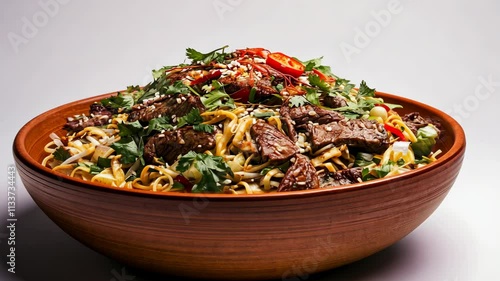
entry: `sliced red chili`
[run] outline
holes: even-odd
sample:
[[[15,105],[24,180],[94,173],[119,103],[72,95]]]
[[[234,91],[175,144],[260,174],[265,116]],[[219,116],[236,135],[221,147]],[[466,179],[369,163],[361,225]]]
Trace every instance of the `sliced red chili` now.
[[[384,123],[384,128],[388,131],[397,136],[400,140],[401,141],[405,141],[406,139],[404,135],[401,130],[386,123],[385,125]]]
[[[231,97],[238,102],[247,103],[249,99],[250,89],[248,88],[242,88],[231,94]]]
[[[335,82],[335,78],[327,75],[322,72],[321,71],[317,69],[313,69],[314,74],[318,75],[320,79],[326,82]]]
[[[192,81],[191,81],[190,85],[194,86],[195,85],[201,84],[207,81],[219,78],[222,74],[220,70],[216,70],[207,74]]]
[[[177,175],[173,180],[183,185],[185,190],[185,191],[190,192],[192,191],[193,185],[187,178],[181,175]]]
[[[305,66],[299,61],[282,53],[277,52],[269,54],[266,60],[266,64],[283,73],[290,75],[294,77],[298,77],[303,74],[305,70]]]
[[[264,48],[249,48],[245,49],[240,49],[235,51],[241,56],[247,55],[254,56],[258,56],[262,58],[266,59],[270,53],[270,51]]]

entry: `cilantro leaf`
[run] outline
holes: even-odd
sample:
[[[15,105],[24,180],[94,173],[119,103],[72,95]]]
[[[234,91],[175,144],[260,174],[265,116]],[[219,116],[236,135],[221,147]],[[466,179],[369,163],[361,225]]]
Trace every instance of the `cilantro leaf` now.
[[[97,164],[96,162],[97,166],[98,166],[102,168],[106,168],[111,167],[111,160],[110,158],[98,157]]]
[[[307,99],[304,96],[296,95],[289,99],[289,106],[294,107],[299,107],[309,103]]]
[[[338,78],[337,76],[333,74],[330,66],[318,65],[320,66],[316,66],[316,69],[320,71],[322,73],[327,76],[329,76],[333,77]]]
[[[381,178],[385,177],[392,169],[395,163],[391,161],[387,163],[382,165],[379,165],[371,169],[367,167],[363,168],[362,173],[362,180],[364,181]]]
[[[117,124],[119,130],[119,134],[121,137],[132,136],[139,136],[143,134],[143,128],[139,121],[135,121],[133,122],[121,122]]]
[[[187,48],[186,51],[186,56],[193,61],[191,62],[193,63],[200,62],[205,65],[215,60],[220,62],[221,61],[222,61],[225,55],[223,50],[229,46],[227,45],[220,48],[219,48],[207,53],[202,53],[192,48]],[[221,51],[222,49],[222,53],[218,53],[218,51]]]
[[[377,178],[382,178],[384,177],[391,171],[393,167],[393,163],[390,161],[389,162],[383,165],[375,167],[373,170],[374,171]]]
[[[60,161],[64,161],[69,158],[71,157],[71,156],[70,152],[66,149],[64,147],[60,146],[51,154],[53,154],[55,159]]]
[[[301,62],[305,65],[305,71],[310,71],[314,69],[315,68],[319,67],[321,64],[321,60],[324,58],[322,57],[318,57],[320,58],[316,58],[306,61]]]
[[[103,170],[103,168],[102,168],[97,165],[92,165],[88,168],[90,169],[90,174],[96,175],[102,172]]]
[[[150,135],[152,131],[160,131],[160,132],[164,130],[166,131],[173,130],[174,126],[170,123],[170,119],[166,116],[161,116],[163,117],[158,117],[150,120],[148,124],[148,129],[147,127],[146,135]]]
[[[375,95],[375,88],[370,88],[367,86],[365,81],[363,80],[360,85],[358,92],[359,97],[360,96],[367,97],[374,97]]]
[[[130,164],[135,162],[138,157],[142,157],[143,151],[134,140],[132,137],[128,136],[124,137],[123,137],[118,141],[113,143],[111,146],[116,152],[116,153],[121,155],[121,162],[124,164]]]
[[[208,133],[212,133],[215,131],[215,127],[212,125],[206,124],[202,124],[203,120],[203,118],[200,113],[199,109],[195,108],[193,108],[189,113],[184,116],[180,117],[178,120],[177,128],[179,128],[186,125],[192,125],[194,130]]]
[[[119,92],[116,96],[112,96],[101,100],[101,104],[105,106],[105,107],[109,107],[117,109],[123,108],[127,110],[130,110],[134,104],[134,98],[130,95],[123,95]]]
[[[355,87],[355,85],[349,82],[351,81],[349,80],[337,77],[334,88],[330,94],[329,92],[329,95],[333,95],[340,94],[344,96],[349,96],[350,91]]]
[[[189,113],[182,117],[178,118],[178,122],[177,127],[179,128],[186,125],[195,125],[199,124],[203,122],[203,117],[202,117],[198,108],[193,108]]]
[[[184,94],[188,94],[191,90],[179,80],[173,82],[166,76],[161,76],[160,78],[150,83],[144,87],[143,94],[137,99],[137,103],[140,103],[148,99],[153,98],[157,95],[163,95]]]
[[[316,89],[312,88],[309,88],[305,87],[306,93],[305,97],[308,102],[315,105],[320,105],[319,96],[319,94]]]
[[[329,84],[323,80],[317,75],[316,74],[312,74],[308,76],[309,83],[313,86],[315,86],[319,88],[321,90],[325,92],[330,92],[331,89]]]
[[[192,167],[199,171],[202,176],[201,180],[192,187],[192,192],[222,192],[223,188],[223,183],[226,179],[226,175],[235,176],[230,168],[224,161],[222,157],[190,151],[186,154],[180,157],[176,170],[182,173],[185,172]]]
[[[195,131],[199,131],[207,133],[213,133],[215,131],[215,127],[213,125],[205,124],[197,124],[192,126]]]
[[[347,106],[342,107],[333,109],[336,111],[339,111],[343,113],[343,115],[350,119],[354,119],[364,115],[368,114],[369,110],[373,107],[375,103],[378,103],[378,101],[374,99],[366,99],[362,98],[357,101],[358,102],[347,101]]]
[[[228,94],[220,90],[214,90],[206,94],[201,97],[201,100],[203,104],[207,109],[209,111],[213,111],[214,109],[223,107],[230,108],[235,108],[234,101]]]

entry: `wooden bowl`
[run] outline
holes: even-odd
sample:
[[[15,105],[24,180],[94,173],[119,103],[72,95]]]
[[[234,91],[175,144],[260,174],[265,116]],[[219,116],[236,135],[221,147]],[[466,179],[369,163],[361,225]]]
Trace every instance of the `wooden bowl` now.
[[[377,93],[387,102],[403,105],[402,114],[414,111],[438,119],[443,126],[444,134],[436,146],[444,152],[438,161],[422,168],[404,174],[363,183],[323,189],[255,195],[164,193],[123,189],[86,182],[57,174],[39,164],[44,156],[43,148],[52,132],[61,133],[66,116],[87,112],[89,104],[112,94],[112,93],[70,103],[53,109],[34,118],[19,131],[12,146],[19,174],[30,195],[47,216],[70,235],[89,247],[126,265],[166,274],[203,279],[236,280],[258,280],[276,278],[285,279],[330,269],[362,259],[395,243],[420,225],[440,204],[452,186],[459,172],[465,152],[465,135],[460,125],[445,113],[422,103],[383,93]]]

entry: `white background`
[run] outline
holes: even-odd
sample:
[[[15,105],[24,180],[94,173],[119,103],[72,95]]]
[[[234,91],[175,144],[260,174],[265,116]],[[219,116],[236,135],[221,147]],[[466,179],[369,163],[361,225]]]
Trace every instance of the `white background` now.
[[[138,84],[143,85],[151,79],[150,70],[161,66],[182,63],[186,46],[206,52],[229,43],[231,48],[263,47],[305,59],[324,56],[324,63],[331,66],[335,73],[357,83],[364,79],[371,87],[420,101],[446,111],[460,121],[466,132],[468,145],[463,168],[453,188],[443,203],[427,221],[397,244],[360,262],[308,278],[314,280],[418,280],[443,281],[498,280],[498,255],[500,247],[498,166],[500,157],[498,145],[499,133],[497,122],[500,103],[500,1],[414,1],[406,0],[346,1],[270,1],[230,0],[186,1],[143,1],[11,0],[0,3],[0,75],[2,98],[0,162],[4,175],[0,174],[1,186],[7,186],[7,169],[14,163],[11,150],[13,138],[21,126],[38,114],[64,103]],[[155,280],[154,276],[127,268],[82,246],[55,226],[36,206],[18,180],[17,185],[16,274],[7,273],[7,230],[4,226],[7,209],[6,188],[0,189],[0,243],[1,249],[0,280]]]

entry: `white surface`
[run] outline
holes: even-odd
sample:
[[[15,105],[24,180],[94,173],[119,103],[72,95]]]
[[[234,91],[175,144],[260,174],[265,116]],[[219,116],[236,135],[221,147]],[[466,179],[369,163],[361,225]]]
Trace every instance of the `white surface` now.
[[[430,280],[442,281],[498,280],[498,261],[500,229],[498,220],[500,191],[496,178],[500,156],[498,146],[499,132],[496,120],[500,103],[500,39],[498,35],[500,2],[494,1],[390,1],[264,1],[234,0],[186,1],[129,1],[24,0],[1,2],[0,53],[0,75],[3,109],[0,120],[2,130],[0,156],[4,175],[0,175],[2,182],[7,183],[7,167],[13,164],[11,145],[17,130],[33,117],[56,106],[82,98],[120,89],[132,84],[144,84],[150,80],[150,69],[182,62],[186,46],[206,52],[229,43],[231,49],[258,46],[308,59],[324,55],[324,63],[332,66],[335,73],[358,83],[363,79],[378,90],[397,94],[420,101],[449,112],[459,120],[466,131],[468,144],[466,158],[460,175],[445,201],[427,221],[402,241],[380,253],[353,265],[302,279],[317,280]],[[16,244],[17,255],[16,274],[8,273],[5,261],[7,250],[5,221],[7,206],[6,189],[0,190],[0,229],[1,253],[0,280],[155,280],[144,273],[134,272],[82,246],[59,229],[37,208],[18,181]],[[374,14],[390,10],[391,17],[377,23]],[[359,50],[347,57],[341,48],[347,44]],[[371,37],[363,42],[357,30],[367,29]],[[49,10],[44,10],[43,3],[52,3]],[[494,81],[483,87],[485,80]]]

